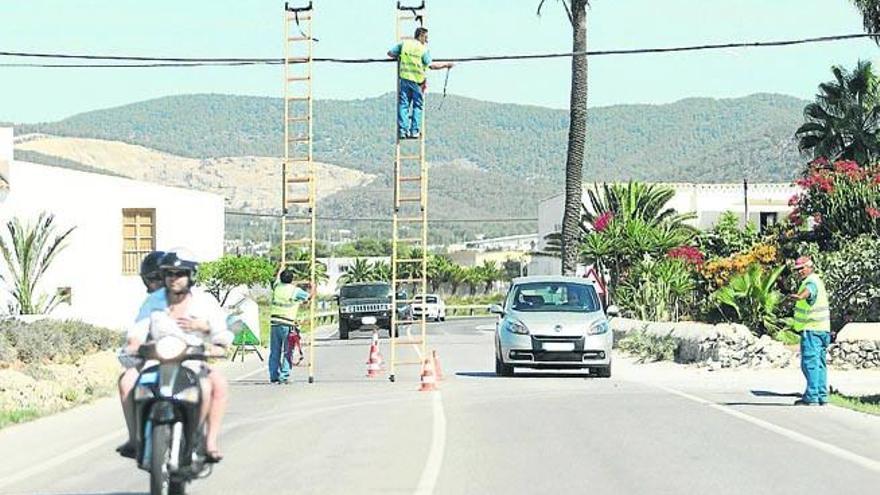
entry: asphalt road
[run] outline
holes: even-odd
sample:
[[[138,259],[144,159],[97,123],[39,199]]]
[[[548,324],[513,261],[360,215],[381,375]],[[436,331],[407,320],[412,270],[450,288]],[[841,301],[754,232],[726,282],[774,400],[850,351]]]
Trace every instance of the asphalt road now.
[[[659,375],[651,368],[632,364],[617,356],[612,379],[592,378],[582,373],[554,374],[518,370],[515,378],[494,377],[491,319],[469,319],[429,325],[431,347],[438,349],[446,377],[437,393],[418,392],[418,366],[399,367],[396,382],[365,378],[369,335],[354,335],[351,341],[322,340],[316,348],[316,384],[305,383],[305,369],[296,367],[292,385],[268,385],[261,363],[250,354],[245,363],[229,363],[227,372],[232,380],[231,401],[221,445],[226,457],[210,477],[189,486],[193,494],[289,493],[348,494],[358,493],[455,494],[488,493],[712,494],[875,493],[880,483],[880,418],[834,408],[802,408],[790,406],[792,390],[755,390],[732,383],[681,381],[673,374]],[[0,494],[136,494],[147,490],[147,476],[112,451],[122,437],[122,420],[112,399],[0,432]],[[382,339],[382,353],[388,358],[387,340]]]

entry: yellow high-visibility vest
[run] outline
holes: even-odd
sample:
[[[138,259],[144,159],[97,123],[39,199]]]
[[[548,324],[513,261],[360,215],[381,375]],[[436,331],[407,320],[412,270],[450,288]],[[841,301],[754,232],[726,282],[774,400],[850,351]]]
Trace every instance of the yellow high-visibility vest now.
[[[809,298],[798,300],[795,306],[793,329],[798,332],[806,330],[830,332],[831,330],[829,301],[826,289],[821,279],[815,273],[808,276],[800,285],[798,292],[805,290],[808,283],[813,283],[817,289],[817,293],[813,305],[808,302]]]
[[[297,286],[293,284],[285,284],[281,283],[273,289],[270,313],[273,320],[277,319],[285,323],[293,323],[298,317],[298,311],[300,303],[295,296],[298,290]]]
[[[401,45],[400,54],[398,58],[399,64],[399,78],[411,81],[421,85],[426,79],[426,67],[423,62],[423,57],[428,47],[416,40],[404,40]]]

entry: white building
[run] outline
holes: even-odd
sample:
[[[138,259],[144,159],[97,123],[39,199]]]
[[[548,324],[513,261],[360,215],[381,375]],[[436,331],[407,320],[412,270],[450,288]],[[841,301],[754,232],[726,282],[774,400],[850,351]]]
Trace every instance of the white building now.
[[[216,259],[223,254],[224,220],[224,199],[218,195],[159,185],[106,175],[83,172],[13,160],[12,129],[0,128],[0,160],[8,163],[8,193],[4,196],[0,185],[0,226],[15,217],[24,223],[33,223],[42,211],[55,214],[58,233],[76,227],[68,238],[67,246],[55,259],[38,286],[38,293],[55,294],[57,290],[69,295],[70,303],[59,306],[52,316],[77,319],[114,328],[122,328],[131,321],[145,294],[138,272],[142,256],[153,250],[184,246],[203,261]],[[5,312],[10,299],[7,286],[0,282],[0,313]],[[0,259],[0,271],[6,273],[6,264]],[[4,228],[0,235],[7,235]]]
[[[522,234],[491,238],[474,240],[465,242],[462,250],[491,251],[517,251],[525,253],[533,251],[539,244],[539,236],[536,234]]]
[[[747,214],[749,220],[762,230],[779,221],[792,210],[787,201],[798,192],[798,188],[790,183],[757,183],[753,184],[733,183],[705,184],[683,183],[663,183],[675,190],[675,195],[666,206],[673,208],[680,213],[694,213],[697,217],[689,223],[701,229],[710,228],[724,212],[732,212],[742,221]],[[559,194],[541,201],[538,207],[538,237],[543,241],[547,235],[561,231],[564,202],[564,194]],[[535,256],[529,266],[529,274],[557,274],[562,270],[559,259],[542,256]],[[590,185],[584,188],[583,201],[586,206],[590,204],[587,190],[593,189],[596,185]]]

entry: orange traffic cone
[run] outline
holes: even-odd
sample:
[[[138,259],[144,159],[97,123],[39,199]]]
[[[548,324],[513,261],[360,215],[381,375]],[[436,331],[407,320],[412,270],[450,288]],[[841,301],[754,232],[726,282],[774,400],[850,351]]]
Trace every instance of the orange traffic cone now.
[[[372,378],[380,375],[382,371],[383,358],[378,348],[378,333],[374,331],[367,363],[367,376]]]
[[[444,378],[440,361],[436,350],[432,350],[432,358],[434,365],[434,370],[437,380],[443,380]]]
[[[426,358],[423,363],[420,380],[420,386],[419,391],[437,391],[434,370],[434,366],[430,358]]]

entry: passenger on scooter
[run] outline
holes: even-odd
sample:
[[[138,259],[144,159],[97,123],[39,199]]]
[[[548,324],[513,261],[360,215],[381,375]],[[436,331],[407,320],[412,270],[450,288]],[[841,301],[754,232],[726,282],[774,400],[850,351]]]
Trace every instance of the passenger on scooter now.
[[[134,430],[134,406],[131,394],[139,373],[139,367],[133,359],[127,358],[123,355],[121,359],[125,365],[125,370],[118,379],[118,391],[128,431],[128,441],[117,448],[117,452],[126,457],[134,457],[136,453]],[[159,266],[159,262],[166,253],[162,251],[153,251],[145,256],[140,265],[140,277],[149,295],[164,287],[164,281]]]
[[[226,347],[232,343],[234,336],[228,331],[225,313],[213,295],[193,287],[199,264],[192,256],[182,250],[166,253],[160,262],[160,268],[164,278],[165,288],[152,293],[145,302],[134,325],[128,332],[127,352],[134,354],[149,335],[155,339],[162,336],[155,333],[160,330],[150,326],[153,312],[162,312],[169,316],[184,333],[204,335],[214,345]],[[222,458],[218,445],[219,434],[228,399],[228,381],[218,370],[212,369],[201,361],[203,377],[201,384],[204,397],[211,397],[204,404],[201,418],[207,417],[206,454],[208,462],[219,462]]]

